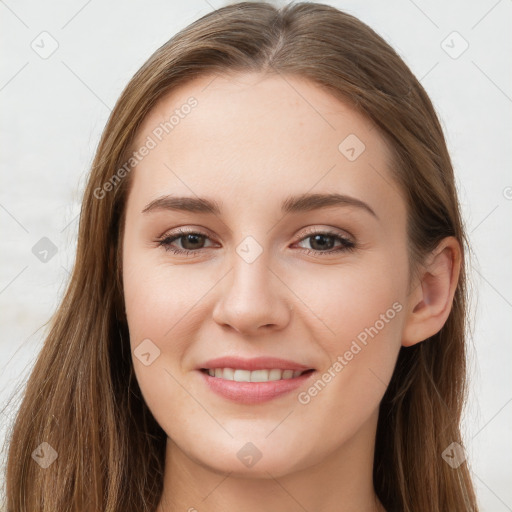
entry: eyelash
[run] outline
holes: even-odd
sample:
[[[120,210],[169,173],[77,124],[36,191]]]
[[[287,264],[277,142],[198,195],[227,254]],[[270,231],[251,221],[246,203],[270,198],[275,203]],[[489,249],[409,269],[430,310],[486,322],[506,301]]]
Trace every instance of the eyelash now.
[[[342,236],[335,232],[328,230],[318,230],[309,232],[297,242],[301,242],[316,235],[326,235],[332,237],[341,241],[342,246],[328,251],[322,251],[311,249],[301,249],[307,254],[313,254],[318,255],[331,254],[343,252],[351,252],[357,249],[357,244],[347,238]],[[191,256],[201,250],[199,249],[193,250],[181,249],[171,246],[171,243],[190,234],[199,235],[208,238],[208,236],[204,233],[196,231],[180,229],[171,235],[165,235],[161,238],[156,240],[159,247],[163,247],[165,251],[170,251],[176,254]]]

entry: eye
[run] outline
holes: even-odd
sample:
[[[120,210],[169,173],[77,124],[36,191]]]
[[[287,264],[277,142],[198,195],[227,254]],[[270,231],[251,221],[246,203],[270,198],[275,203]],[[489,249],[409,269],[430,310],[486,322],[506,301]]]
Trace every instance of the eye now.
[[[311,249],[305,248],[304,251],[308,254],[329,254],[338,253],[344,251],[352,251],[356,249],[356,243],[339,233],[327,230],[310,232],[304,237],[299,240],[298,244],[310,239]],[[191,231],[180,229],[172,235],[166,235],[162,238],[157,240],[158,246],[162,246],[166,251],[170,251],[176,254],[191,256],[198,252],[201,249],[206,248],[204,244],[209,238],[207,234],[196,231]],[[175,241],[180,241],[181,248],[173,245]],[[339,242],[338,247],[334,249],[336,242]]]
[[[205,240],[209,239],[206,234],[200,232],[189,230],[191,231],[179,229],[178,231],[171,235],[164,235],[164,237],[158,240],[158,246],[162,246],[166,251],[170,251],[176,254],[192,255],[194,253],[199,249],[203,248]],[[172,244],[176,241],[180,241],[183,248],[176,247]]]
[[[352,251],[356,249],[356,243],[339,233],[328,230],[318,231],[309,232],[308,235],[302,238],[299,243],[309,240],[310,249],[306,248],[305,251],[308,255],[313,253],[321,255],[337,253],[345,251]],[[335,244],[338,240],[339,244],[338,247],[334,248]]]

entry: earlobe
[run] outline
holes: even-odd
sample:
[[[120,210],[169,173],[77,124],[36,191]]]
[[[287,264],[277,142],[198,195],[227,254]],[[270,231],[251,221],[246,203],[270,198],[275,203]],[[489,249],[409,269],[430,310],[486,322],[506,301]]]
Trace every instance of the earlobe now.
[[[422,266],[420,275],[413,292],[409,296],[407,311],[408,311],[402,335],[402,346],[410,346],[425,340],[439,332],[445,323],[451,310],[460,272],[461,260],[461,250],[459,242],[453,237],[445,237],[429,256],[426,263]]]

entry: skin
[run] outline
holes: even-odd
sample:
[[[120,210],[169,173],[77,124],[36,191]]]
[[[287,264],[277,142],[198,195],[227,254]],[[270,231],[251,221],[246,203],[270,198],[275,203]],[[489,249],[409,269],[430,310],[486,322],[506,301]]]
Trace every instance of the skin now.
[[[157,512],[191,511],[383,511],[372,486],[374,445],[379,403],[389,383],[400,347],[419,343],[440,330],[449,313],[459,272],[460,256],[457,240],[448,237],[431,254],[413,282],[409,282],[405,202],[389,171],[390,153],[385,140],[371,122],[311,82],[301,78],[248,74],[228,74],[220,76],[203,76],[170,92],[148,115],[139,129],[134,147],[140,147],[155,128],[193,95],[199,104],[132,170],[123,241],[123,283],[132,350],[148,338],[161,352],[147,367],[134,355],[134,367],[145,401],[168,437],[163,495]],[[251,357],[266,355],[291,359],[317,370],[307,386],[262,404],[249,405],[232,402],[211,392],[195,368],[208,359],[224,355]],[[296,398],[327,371],[364,329],[372,326],[396,303],[402,307],[307,405]],[[282,215],[281,202],[292,194],[336,192],[367,202],[376,215],[356,206],[337,206]],[[211,197],[222,206],[220,215],[162,209],[141,213],[150,202],[164,195]],[[185,237],[173,240],[172,247],[194,251],[192,257],[173,253],[157,243],[162,236],[174,234],[178,226],[208,236],[190,241]],[[367,146],[357,159],[350,162],[337,147],[350,134],[355,134]],[[262,249],[261,255],[250,264],[235,251],[246,236],[252,236]],[[331,252],[342,245],[338,238],[324,238],[322,247],[311,237],[328,229],[357,243],[354,251]],[[249,468],[236,455],[248,441],[262,453],[259,461]]]

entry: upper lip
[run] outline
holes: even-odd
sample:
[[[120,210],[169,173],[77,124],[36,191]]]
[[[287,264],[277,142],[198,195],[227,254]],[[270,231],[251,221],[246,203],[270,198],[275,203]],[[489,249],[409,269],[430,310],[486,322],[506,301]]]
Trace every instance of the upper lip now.
[[[237,357],[227,356],[208,360],[200,365],[197,369],[204,369],[227,368],[240,369],[252,371],[253,370],[267,369],[300,370],[307,370],[312,368],[293,361],[279,358],[264,356],[248,359]]]

